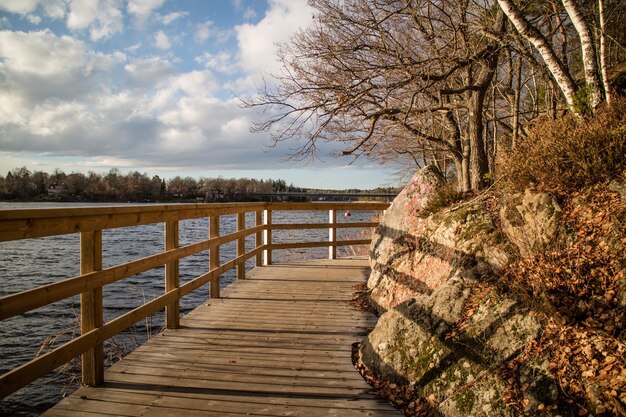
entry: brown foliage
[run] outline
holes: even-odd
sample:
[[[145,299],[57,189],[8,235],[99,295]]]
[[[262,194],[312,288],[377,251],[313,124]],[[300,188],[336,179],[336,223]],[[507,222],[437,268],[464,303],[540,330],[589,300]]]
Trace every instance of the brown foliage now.
[[[626,99],[615,102],[612,106],[599,110],[591,117],[577,117],[570,115],[554,120],[545,120],[537,123],[531,130],[528,137],[521,141],[518,146],[502,156],[499,161],[499,170],[506,185],[513,189],[520,190],[532,186],[545,190],[567,193],[591,185],[611,179],[626,169]]]
[[[553,378],[558,381],[562,393],[559,408],[580,415],[623,415],[626,411],[626,346],[624,342],[625,312],[620,300],[626,280],[626,206],[617,193],[612,193],[603,185],[596,186],[573,194],[565,201],[564,220],[568,233],[552,249],[533,258],[522,259],[510,268],[501,283],[503,291],[512,291],[534,307],[548,323],[541,338],[518,358],[517,362],[548,355],[550,361],[549,368]]]

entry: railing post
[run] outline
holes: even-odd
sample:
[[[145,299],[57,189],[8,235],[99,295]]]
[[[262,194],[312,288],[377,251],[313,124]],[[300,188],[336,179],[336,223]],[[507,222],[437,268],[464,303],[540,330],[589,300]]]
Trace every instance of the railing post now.
[[[102,230],[80,232],[80,274],[84,274],[102,269]],[[81,335],[104,325],[103,324],[102,287],[81,293],[80,298],[80,317]],[[82,363],[82,384],[89,386],[96,386],[101,385],[104,381],[104,363],[103,344],[98,344],[81,355]]]
[[[337,214],[335,209],[329,209],[329,225],[330,223],[329,232],[329,259],[336,259],[336,229],[335,225],[337,221]]]
[[[264,231],[264,245],[267,247],[264,251],[265,261],[265,265],[271,265],[272,261],[272,251],[271,247],[272,243],[272,232],[271,228],[272,222],[272,210],[264,210],[264,223],[266,227]]]
[[[246,227],[245,211],[237,214],[237,232],[244,230]],[[237,241],[237,249],[236,256],[239,257],[245,255],[245,237],[240,237]],[[245,261],[241,261],[237,266],[237,279],[245,279],[245,267],[246,269]]]
[[[165,250],[171,250],[179,247],[179,225],[178,221],[165,222],[164,230]],[[179,259],[165,264],[165,292],[168,292],[179,287]],[[166,328],[171,329],[175,329],[179,327],[180,323],[180,301],[178,299],[165,307]]]
[[[260,247],[263,243],[263,231],[257,231],[255,238],[255,247]],[[255,226],[259,226],[263,224],[262,213],[261,209],[255,212]],[[263,258],[262,253],[259,252],[256,256],[256,266],[259,267],[263,265]]]
[[[209,270],[213,270],[220,266],[220,246],[214,244],[210,245],[209,266]],[[209,238],[211,239],[219,237],[220,233],[220,215],[209,217]],[[220,276],[216,276],[210,283],[210,298],[220,298]]]

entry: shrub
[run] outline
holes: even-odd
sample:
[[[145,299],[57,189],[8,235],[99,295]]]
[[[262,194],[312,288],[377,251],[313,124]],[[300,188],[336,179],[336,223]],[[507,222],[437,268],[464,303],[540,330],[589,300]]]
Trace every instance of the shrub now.
[[[515,149],[505,153],[498,161],[499,169],[504,184],[517,190],[533,186],[543,190],[567,193],[613,178],[626,169],[626,100],[620,100],[609,107],[598,110],[593,116],[577,118],[569,115],[556,120],[545,120],[536,124],[531,130],[527,138],[521,141]]]
[[[431,214],[433,214],[444,208],[448,207],[463,199],[463,194],[457,191],[455,184],[446,183],[446,184],[437,189],[436,190],[426,204],[421,213],[421,217],[426,217]]]

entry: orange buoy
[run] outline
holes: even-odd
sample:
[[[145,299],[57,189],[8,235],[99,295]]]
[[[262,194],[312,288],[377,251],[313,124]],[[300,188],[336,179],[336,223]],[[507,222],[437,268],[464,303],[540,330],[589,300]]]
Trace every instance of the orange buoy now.
[[[344,214],[345,217],[347,217],[351,216],[351,213],[348,209]]]

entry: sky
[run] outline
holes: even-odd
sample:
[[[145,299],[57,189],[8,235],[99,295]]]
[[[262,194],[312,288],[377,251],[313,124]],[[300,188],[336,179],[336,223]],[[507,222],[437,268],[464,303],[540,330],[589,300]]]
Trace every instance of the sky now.
[[[299,186],[331,189],[358,188],[365,189],[397,185],[391,169],[384,169],[377,162],[340,157],[332,144],[322,146],[318,159],[312,162],[285,162],[286,157],[298,144],[297,140],[285,142],[274,148],[268,133],[249,133],[250,123],[264,117],[257,110],[241,108],[240,97],[253,96],[262,82],[281,69],[275,57],[276,43],[286,41],[300,28],[306,27],[312,20],[312,10],[303,0],[0,0],[0,174],[21,166],[51,173],[56,167],[66,172],[106,172],[113,168],[169,178],[174,176],[280,178]]]

